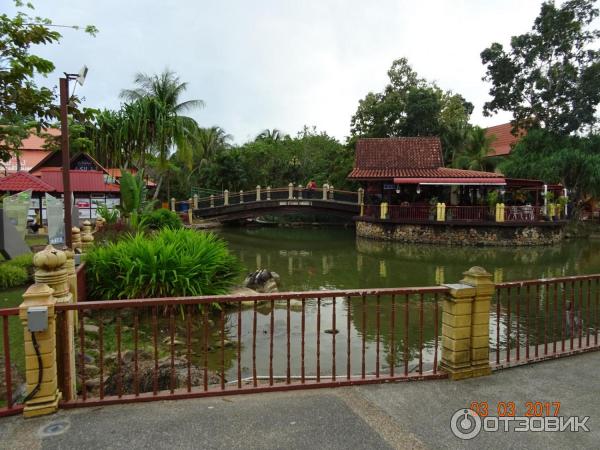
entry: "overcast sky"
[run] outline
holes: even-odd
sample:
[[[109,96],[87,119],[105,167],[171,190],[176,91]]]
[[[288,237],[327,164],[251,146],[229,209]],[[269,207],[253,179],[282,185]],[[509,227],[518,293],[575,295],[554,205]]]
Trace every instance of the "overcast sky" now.
[[[507,45],[511,36],[528,31],[539,11],[541,0],[346,0],[274,1],[114,0],[36,0],[36,13],[59,24],[95,24],[101,32],[94,38],[78,31],[64,30],[62,44],[43,47],[39,53],[56,63],[56,74],[41,82],[54,87],[61,72],[77,72],[84,63],[90,68],[84,88],[78,87],[78,94],[85,96],[85,106],[118,108],[120,90],[131,86],[135,72],[156,73],[168,67],[190,84],[186,98],[204,99],[207,107],[191,114],[204,126],[220,125],[240,143],[252,138],[265,128],[277,128],[294,135],[304,124],[324,130],[342,140],[349,134],[350,120],[361,98],[371,91],[380,91],[388,81],[386,73],[394,59],[405,56],[420,75],[464,96],[475,105],[472,122],[486,127],[511,120],[507,113],[483,118],[482,105],[488,98],[489,86],[480,79],[485,73],[478,54],[494,40]]]

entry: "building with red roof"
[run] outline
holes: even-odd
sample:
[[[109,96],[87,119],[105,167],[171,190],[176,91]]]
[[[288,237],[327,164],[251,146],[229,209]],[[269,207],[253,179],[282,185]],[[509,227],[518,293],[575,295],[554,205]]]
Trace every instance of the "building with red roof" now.
[[[524,130],[519,131],[515,136],[512,131],[512,126],[510,122],[503,124],[491,127],[485,129],[486,136],[491,138],[491,150],[489,154],[490,157],[500,156],[503,157],[508,156],[514,146],[525,134]]]
[[[539,206],[543,201],[541,195],[544,188],[543,182],[536,180],[518,180],[505,178],[501,173],[458,169],[444,167],[441,140],[437,137],[401,137],[397,138],[374,138],[360,139],[356,142],[354,167],[347,178],[360,183],[364,189],[365,214],[376,219],[384,215],[386,219],[422,221],[435,221],[436,207],[437,203],[443,203],[455,221],[476,222],[490,221],[488,201],[490,192],[503,196],[503,201],[516,207],[520,205],[527,206],[527,215],[514,215],[532,220],[539,217]],[[387,214],[381,212],[380,204],[386,204]],[[528,211],[537,211],[536,215]]]

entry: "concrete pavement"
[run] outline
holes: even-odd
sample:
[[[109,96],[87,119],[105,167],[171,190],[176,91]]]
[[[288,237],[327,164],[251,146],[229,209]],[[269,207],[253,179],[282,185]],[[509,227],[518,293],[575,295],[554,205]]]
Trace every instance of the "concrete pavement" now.
[[[5,449],[108,449],[177,448],[227,449],[280,448],[292,449],[417,448],[447,449],[462,448],[537,449],[598,448],[600,437],[600,352],[596,352],[497,372],[488,377],[454,382],[444,380],[261,394],[63,410],[53,416],[27,420],[17,417],[0,419],[0,448]],[[474,401],[488,403],[491,415],[495,415],[498,402],[515,401],[517,415],[524,415],[526,401],[561,402],[560,415],[591,416],[587,422],[590,432],[482,432],[472,440],[464,441],[455,437],[450,430],[450,420],[455,411],[468,406]]]

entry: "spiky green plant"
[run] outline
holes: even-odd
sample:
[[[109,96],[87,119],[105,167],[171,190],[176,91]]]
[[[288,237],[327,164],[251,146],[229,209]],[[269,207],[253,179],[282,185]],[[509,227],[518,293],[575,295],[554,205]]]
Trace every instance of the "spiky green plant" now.
[[[93,248],[86,256],[86,275],[90,297],[103,300],[114,299],[189,296],[225,294],[242,271],[242,267],[237,258],[230,253],[225,242],[213,234],[200,232],[188,229],[175,229],[165,228],[150,237],[141,234],[137,234],[119,242]]]

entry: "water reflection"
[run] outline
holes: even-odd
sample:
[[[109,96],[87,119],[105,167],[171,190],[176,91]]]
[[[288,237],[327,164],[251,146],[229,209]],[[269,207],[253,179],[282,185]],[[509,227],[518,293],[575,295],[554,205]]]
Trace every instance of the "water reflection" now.
[[[253,229],[224,229],[219,232],[249,271],[263,267],[279,272],[283,291],[295,291],[386,287],[428,286],[456,282],[462,278],[462,273],[471,266],[480,265],[492,273],[495,282],[535,278],[544,278],[600,272],[600,243],[576,240],[549,247],[519,247],[507,248],[451,247],[383,242],[356,238],[352,230],[332,229],[257,228]],[[375,299],[367,299],[364,305],[361,298],[321,299],[320,306],[317,299],[308,300],[305,306],[305,360],[307,375],[317,372],[316,348],[318,344],[322,356],[318,364],[322,374],[331,373],[334,361],[332,357],[334,339],[336,352],[335,363],[338,371],[345,373],[347,358],[347,340],[350,336],[350,362],[352,374],[361,373],[363,340],[364,338],[366,372],[371,373],[377,368],[376,347],[380,346],[380,370],[388,370],[392,363],[400,370],[413,369],[418,362],[421,343],[425,368],[430,367],[434,357],[436,318],[439,326],[440,307],[436,313],[434,300],[427,296],[421,305],[419,298],[411,298],[407,304],[404,298],[398,298],[393,306],[391,299],[382,297],[378,308]],[[287,304],[276,303],[274,311],[273,365],[276,375],[284,375],[287,368]],[[269,361],[271,308],[263,305],[257,313],[256,359],[258,375],[264,375],[268,369],[264,364]],[[295,307],[290,312],[290,363],[292,374],[298,374],[302,358],[301,349],[302,313]],[[251,330],[254,313],[250,308],[242,313],[241,356],[244,376],[251,372],[253,343]],[[338,332],[334,337],[324,331],[332,326],[334,313]],[[237,315],[227,317],[228,323],[237,325]],[[236,326],[232,326],[230,339],[237,340]],[[423,325],[422,333],[419,325],[422,307]],[[316,335],[319,316],[321,322],[320,333]]]

